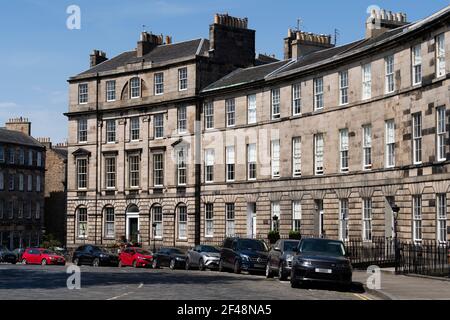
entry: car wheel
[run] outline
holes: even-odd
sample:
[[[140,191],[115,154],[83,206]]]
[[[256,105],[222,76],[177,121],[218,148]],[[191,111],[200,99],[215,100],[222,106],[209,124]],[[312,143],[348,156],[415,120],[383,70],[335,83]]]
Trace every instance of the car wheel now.
[[[136,268],[137,268],[137,262],[135,259],[132,264],[133,267]]]
[[[100,263],[99,259],[97,258],[96,257],[93,261],[92,265],[94,266],[92,267],[98,267]]]
[[[46,259],[42,259],[41,264],[43,266],[47,265],[47,260]]]
[[[266,265],[266,268],[265,272],[266,278],[272,278],[273,276],[272,272],[270,268],[270,264],[268,262]]]
[[[76,258],[73,260],[73,264],[77,266],[80,266],[79,260],[80,259]]]
[[[22,259],[21,263],[22,261],[22,264],[26,264],[25,265],[27,264],[27,260],[26,259]]]
[[[158,263],[156,259],[155,258],[152,262],[152,267],[153,269],[157,269],[158,267]]]
[[[190,270],[190,263],[189,259],[187,259],[185,265],[185,270]]]
[[[240,274],[241,272],[241,266],[239,262],[240,261],[235,261],[234,268],[234,273],[236,274]]]
[[[220,272],[224,272],[224,269],[222,260],[219,260],[219,264],[218,271]]]
[[[175,261],[176,260],[172,259],[170,261],[169,267],[171,270],[175,270]]]
[[[278,277],[280,281],[284,281],[288,278],[287,277],[282,261],[279,266],[278,273]]]
[[[205,269],[205,267],[203,259],[200,259],[199,264],[199,269],[200,271],[204,271]]]

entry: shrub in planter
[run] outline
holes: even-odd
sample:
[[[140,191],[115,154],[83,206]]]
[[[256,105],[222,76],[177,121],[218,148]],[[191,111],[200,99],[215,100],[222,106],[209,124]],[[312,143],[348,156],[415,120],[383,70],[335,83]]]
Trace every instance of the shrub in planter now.
[[[280,235],[279,232],[275,231],[270,231],[268,234],[268,239],[271,245],[272,244],[273,244],[280,239]]]
[[[302,239],[301,238],[301,233],[298,231],[291,230],[289,233],[289,239],[298,240]]]

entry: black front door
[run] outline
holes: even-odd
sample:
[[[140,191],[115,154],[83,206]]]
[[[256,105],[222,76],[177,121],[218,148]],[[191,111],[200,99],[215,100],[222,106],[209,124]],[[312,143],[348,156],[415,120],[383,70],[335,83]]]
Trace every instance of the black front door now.
[[[137,243],[138,241],[138,218],[129,218],[129,237],[130,237],[129,241],[133,243]]]

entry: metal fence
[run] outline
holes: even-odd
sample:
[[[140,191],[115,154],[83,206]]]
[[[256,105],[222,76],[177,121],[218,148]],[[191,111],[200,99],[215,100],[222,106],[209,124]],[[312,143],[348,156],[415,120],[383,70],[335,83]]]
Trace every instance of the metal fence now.
[[[380,267],[395,267],[395,251],[394,240],[391,238],[375,237],[370,241],[364,241],[360,238],[350,239],[345,242],[346,246],[346,250],[352,263],[355,268],[365,268],[371,265],[376,265]]]

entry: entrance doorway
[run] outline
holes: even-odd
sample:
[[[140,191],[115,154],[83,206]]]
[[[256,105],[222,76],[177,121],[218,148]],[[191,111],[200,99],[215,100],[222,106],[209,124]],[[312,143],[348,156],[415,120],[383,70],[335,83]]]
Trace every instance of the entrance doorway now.
[[[319,237],[323,237],[325,235],[324,228],[324,215],[323,204],[323,200],[315,200],[316,214],[317,220],[317,224],[316,224]]]
[[[132,205],[127,209],[126,214],[126,238],[128,242],[135,243],[139,243],[140,241],[139,230],[139,210],[137,206],[136,205]]]
[[[247,206],[247,237],[250,238],[256,238],[257,230],[256,211],[256,203],[248,203]]]

